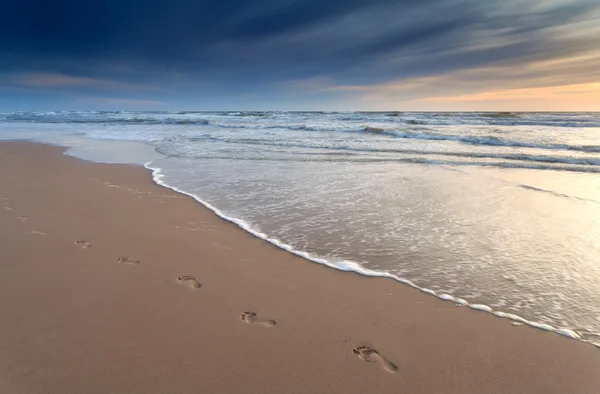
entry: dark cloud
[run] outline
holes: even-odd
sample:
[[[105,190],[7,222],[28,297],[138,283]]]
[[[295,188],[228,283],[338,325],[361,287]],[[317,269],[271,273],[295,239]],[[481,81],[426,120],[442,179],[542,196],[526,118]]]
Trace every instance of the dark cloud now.
[[[122,83],[153,84],[184,92],[190,98],[197,87],[212,83],[218,91],[230,94],[254,87],[305,78],[326,77],[341,85],[379,83],[396,79],[425,76],[499,64],[518,66],[527,62],[556,59],[600,50],[599,30],[592,27],[599,24],[600,6],[596,0],[548,1],[509,0],[500,2],[473,0],[279,0],[257,1],[234,0],[224,1],[183,0],[177,1],[130,0],[77,1],[73,0],[23,0],[4,3],[0,19],[0,84],[14,73],[54,73],[78,78],[113,79]],[[94,82],[86,87],[93,90]]]

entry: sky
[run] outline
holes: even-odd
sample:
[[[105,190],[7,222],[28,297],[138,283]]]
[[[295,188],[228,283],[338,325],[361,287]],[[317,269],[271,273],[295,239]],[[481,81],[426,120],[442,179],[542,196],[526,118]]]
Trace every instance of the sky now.
[[[368,110],[423,111],[600,111],[600,0],[367,0],[95,0],[7,0],[0,14],[0,111],[25,110]]]

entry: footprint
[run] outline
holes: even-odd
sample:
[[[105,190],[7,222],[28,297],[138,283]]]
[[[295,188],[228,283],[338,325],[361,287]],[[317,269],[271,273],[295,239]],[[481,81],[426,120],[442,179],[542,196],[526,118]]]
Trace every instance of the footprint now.
[[[8,198],[10,197],[4,196],[3,195],[2,200],[7,201],[11,198]]]
[[[45,235],[47,234],[45,232],[41,230],[36,228],[31,231],[32,234]]]
[[[73,242],[75,243],[75,244],[82,247],[83,248],[90,248],[91,246],[91,242],[84,240],[77,240]]]
[[[195,277],[194,277],[187,275],[182,275],[184,276],[180,276],[177,278],[180,283],[182,283],[187,282],[190,287],[193,288],[199,288],[202,286],[196,281]]]
[[[28,220],[29,217],[27,216],[18,216],[18,219],[23,222],[27,220]]]
[[[374,361],[379,362],[386,371],[393,373],[397,372],[397,366],[390,362],[377,351],[374,349],[367,346],[362,345],[352,349],[352,352],[361,359],[368,362],[372,362]]]
[[[4,206],[4,209],[11,211],[13,211],[15,208],[11,206]]]
[[[255,323],[264,325],[268,327],[273,327],[278,323],[274,320],[269,320],[257,319],[257,314],[253,312],[242,312],[240,319],[245,322],[250,324],[254,324]]]
[[[118,263],[123,263],[133,265],[140,264],[140,261],[131,259],[132,258],[125,256],[123,256],[116,259],[117,264]]]

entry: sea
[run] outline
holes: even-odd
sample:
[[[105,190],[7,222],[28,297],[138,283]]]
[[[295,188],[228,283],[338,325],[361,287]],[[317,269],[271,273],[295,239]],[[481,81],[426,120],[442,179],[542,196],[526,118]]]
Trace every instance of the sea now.
[[[278,112],[206,112],[184,111],[156,112],[92,111],[88,112],[0,112],[0,139],[37,141],[69,147],[67,154],[99,162],[136,163],[151,170],[156,183],[189,195],[225,219],[282,248],[320,264],[365,275],[388,277],[462,307],[472,308],[511,320],[514,325],[526,324],[600,346],[600,113]]]

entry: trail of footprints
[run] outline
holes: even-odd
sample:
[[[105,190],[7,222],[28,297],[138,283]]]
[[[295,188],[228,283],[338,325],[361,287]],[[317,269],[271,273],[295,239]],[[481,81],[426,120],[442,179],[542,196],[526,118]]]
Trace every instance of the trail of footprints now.
[[[382,355],[375,349],[365,345],[361,345],[352,349],[352,354],[361,360],[367,362],[376,362],[387,372],[394,373],[398,372],[398,367]],[[241,313],[240,320],[248,324],[261,325],[270,328],[277,326],[277,320],[259,318],[257,313],[247,311]],[[182,275],[177,277],[178,283],[187,285],[191,289],[201,288],[201,284],[197,281],[195,277],[188,275]],[[116,259],[117,264],[139,265],[141,261],[132,258],[128,256],[121,256]],[[91,242],[86,240],[77,240],[73,243],[83,249],[87,249],[91,247]],[[38,228],[36,228],[31,231],[32,234],[44,235],[47,233]],[[22,215],[17,217],[20,221],[24,222],[28,220],[30,216]],[[15,211],[14,206],[8,205],[3,208],[10,211]],[[9,201],[9,197],[2,197],[2,200]]]

